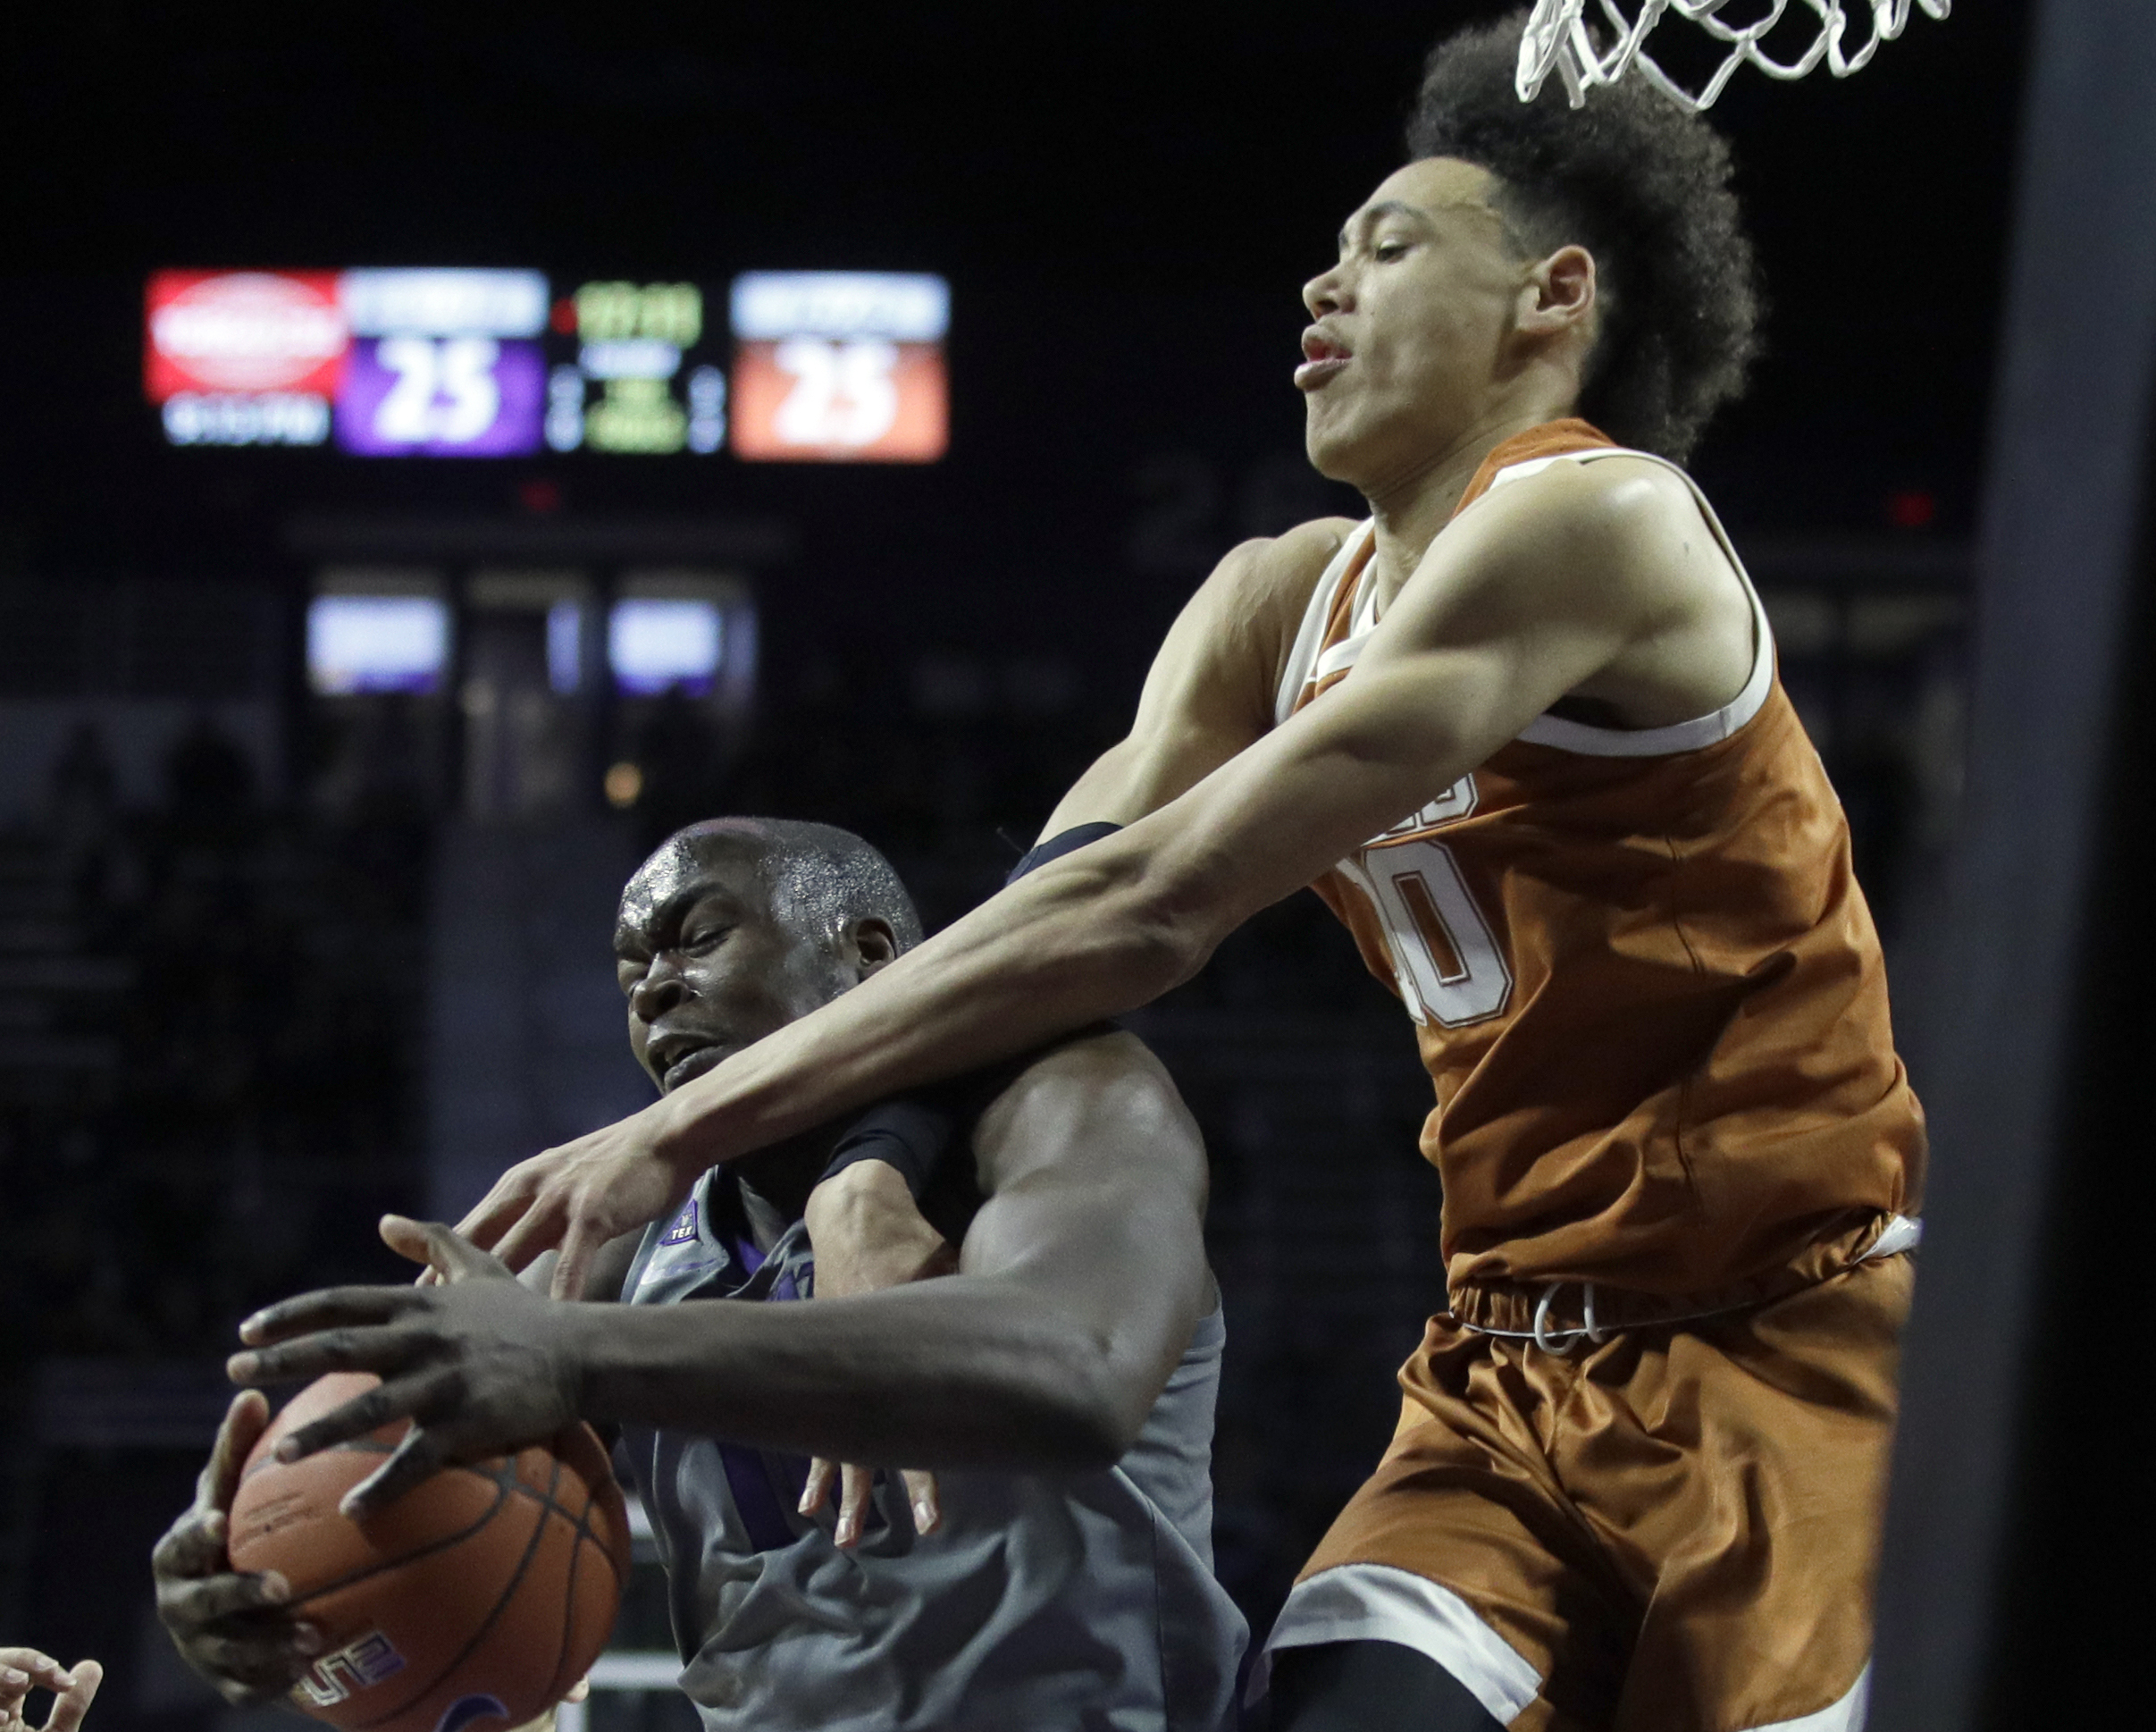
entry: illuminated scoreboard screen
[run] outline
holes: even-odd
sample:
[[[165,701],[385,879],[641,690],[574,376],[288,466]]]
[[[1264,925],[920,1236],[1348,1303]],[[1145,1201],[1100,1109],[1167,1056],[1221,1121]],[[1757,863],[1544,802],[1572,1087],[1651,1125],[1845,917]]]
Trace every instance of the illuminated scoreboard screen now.
[[[751,461],[934,462],[948,447],[948,283],[931,274],[831,273],[744,273],[723,292],[691,282],[556,282],[535,271],[426,268],[331,271],[162,271],[147,285],[145,389],[172,445],[333,447],[352,456],[508,457],[582,450],[641,456],[732,454]]]

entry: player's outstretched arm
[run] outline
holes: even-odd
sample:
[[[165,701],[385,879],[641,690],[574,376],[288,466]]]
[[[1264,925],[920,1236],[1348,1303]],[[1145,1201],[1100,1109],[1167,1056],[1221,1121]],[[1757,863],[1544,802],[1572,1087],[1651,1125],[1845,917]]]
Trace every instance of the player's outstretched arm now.
[[[341,1368],[377,1371],[384,1383],[289,1438],[280,1452],[294,1458],[407,1415],[419,1420],[382,1471],[347,1498],[352,1514],[382,1505],[444,1461],[474,1459],[552,1435],[573,1417],[644,1423],[869,1463],[1076,1470],[1114,1461],[1135,1438],[1210,1295],[1201,1236],[1206,1173],[1201,1140],[1163,1070],[1130,1036],[1111,1035],[1067,1046],[1030,1067],[983,1117],[975,1145],[986,1200],[967,1232],[959,1274],[851,1299],[781,1306],[708,1302],[649,1308],[543,1300],[449,1230],[391,1219],[383,1236],[406,1254],[428,1256],[452,1278],[444,1286],[338,1289],[271,1307],[242,1332],[261,1348],[232,1362],[241,1381],[287,1381]]]
[[[1396,599],[1349,679],[1128,828],[1041,868],[826,1006],[775,1033],[630,1120],[512,1168],[463,1226],[516,1267],[551,1244],[564,1249],[556,1291],[573,1291],[596,1244],[675,1205],[700,1171],[893,1093],[1011,1055],[1065,1031],[1142,1005],[1196,972],[1223,937],[1258,910],[1291,893],[1471,770],[1559,699],[1596,677],[1643,640],[1681,630],[1701,604],[1674,545],[1709,544],[1694,506],[1621,462],[1557,468],[1486,499],[1440,538]]]
[[[808,1307],[666,1307],[637,1311],[620,1330],[595,1330],[585,1398],[591,1414],[876,1462],[1072,1470],[1112,1464],[1131,1445],[1211,1297],[1202,1233],[1207,1177],[1201,1139],[1163,1069],[1134,1037],[1116,1033],[1070,1044],[1030,1066],[982,1118],[975,1146],[986,1201],[967,1231],[956,1275]]]
[[[1305,525],[1276,539],[1247,542],[1230,551],[1182,610],[1151,667],[1130,733],[1086,769],[1053,813],[1044,835],[1097,822],[1126,824],[1168,803],[1257,739],[1272,725],[1274,695],[1283,663],[1309,597],[1352,525],[1327,518]],[[512,1168],[457,1229],[520,1270],[543,1247],[559,1246],[556,1296],[582,1297],[591,1241],[585,1225],[598,1207],[625,1232],[671,1212],[695,1176],[677,1162],[648,1158],[671,1141],[667,1114],[658,1106]],[[695,1171],[749,1150],[747,1146],[714,1155]],[[857,1171],[841,1190],[862,1184],[868,1175]]]
[[[1301,525],[1277,539],[1248,541],[1230,551],[1180,611],[1148,671],[1130,730],[1078,778],[1043,827],[1043,838],[1092,822],[1128,825],[1169,803],[1264,735],[1273,724],[1274,700],[1283,667],[1310,594],[1354,525],[1344,519],[1321,519]]]

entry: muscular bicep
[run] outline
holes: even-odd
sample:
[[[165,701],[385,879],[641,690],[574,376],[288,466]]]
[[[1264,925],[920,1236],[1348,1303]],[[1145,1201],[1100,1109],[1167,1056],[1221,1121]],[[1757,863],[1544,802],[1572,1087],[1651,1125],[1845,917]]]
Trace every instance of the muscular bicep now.
[[[1346,525],[1328,519],[1302,526],[1278,540],[1245,542],[1227,556],[1179,613],[1149,671],[1131,731],[1081,775],[1043,828],[1044,837],[1092,821],[1128,824],[1170,802],[1263,735],[1272,725],[1275,689],[1287,648],[1318,577],[1339,545]]]
[[[968,1230],[961,1250],[961,1274],[1017,1282],[1049,1298],[1139,1381],[1165,1378],[1212,1294],[1202,1236],[1207,1176],[1202,1139],[1164,1070],[1134,1037],[1119,1033],[1073,1043],[1033,1065],[985,1114],[974,1140],[985,1201]]]
[[[1345,679],[1116,841],[1143,861],[1162,919],[1192,926],[1210,945],[1258,910],[1303,887],[1471,772],[1564,696],[1595,677],[1665,621],[1673,603],[1655,589],[1651,556],[1631,547],[1632,529],[1588,495],[1489,500],[1480,518],[1457,524],[1397,596]]]

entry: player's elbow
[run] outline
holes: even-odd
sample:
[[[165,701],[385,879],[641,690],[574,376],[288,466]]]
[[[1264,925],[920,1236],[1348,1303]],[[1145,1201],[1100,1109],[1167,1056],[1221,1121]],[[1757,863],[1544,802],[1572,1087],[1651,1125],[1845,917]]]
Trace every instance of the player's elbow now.
[[[981,1404],[980,1413],[996,1412],[995,1430],[1001,1437],[991,1451],[1006,1466],[1022,1471],[1078,1473],[1102,1470],[1117,1463],[1138,1437],[1158,1390],[1116,1320],[1089,1315],[1083,1302],[1059,1306],[1029,1331],[1022,1354],[1006,1358],[994,1400]]]
[[[1149,1413],[1150,1402],[1120,1371],[1107,1350],[1090,1346],[1061,1356],[1054,1385],[1042,1408],[1036,1441],[1040,1467],[1067,1473],[1097,1471],[1114,1467],[1135,1443]]]
[[[1112,1416],[1070,1405],[1058,1414],[1054,1436],[1044,1438],[1036,1454],[1036,1465],[1040,1471],[1082,1474],[1103,1471],[1115,1466],[1135,1438],[1135,1433],[1127,1439],[1113,1423]]]
[[[1128,979],[1142,983],[1147,1003],[1193,979],[1203,968],[1219,942],[1192,911],[1162,899],[1139,903],[1122,924],[1120,971]]]

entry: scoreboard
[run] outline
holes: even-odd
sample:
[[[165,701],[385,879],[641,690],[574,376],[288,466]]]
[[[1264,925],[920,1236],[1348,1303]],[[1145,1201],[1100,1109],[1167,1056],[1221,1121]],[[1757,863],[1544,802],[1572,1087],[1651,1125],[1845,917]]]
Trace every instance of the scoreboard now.
[[[751,459],[934,460],[944,449],[946,388],[941,346],[948,324],[948,290],[942,279],[929,276],[756,273],[736,278],[731,294],[737,453]]]
[[[581,450],[629,456],[733,454],[749,461],[934,462],[948,447],[948,283],[934,274],[827,272],[742,273],[724,292],[689,282],[558,281],[533,270],[439,268],[337,271],[158,271],[147,284],[145,391],[172,445],[330,447],[357,457],[501,457]]]

